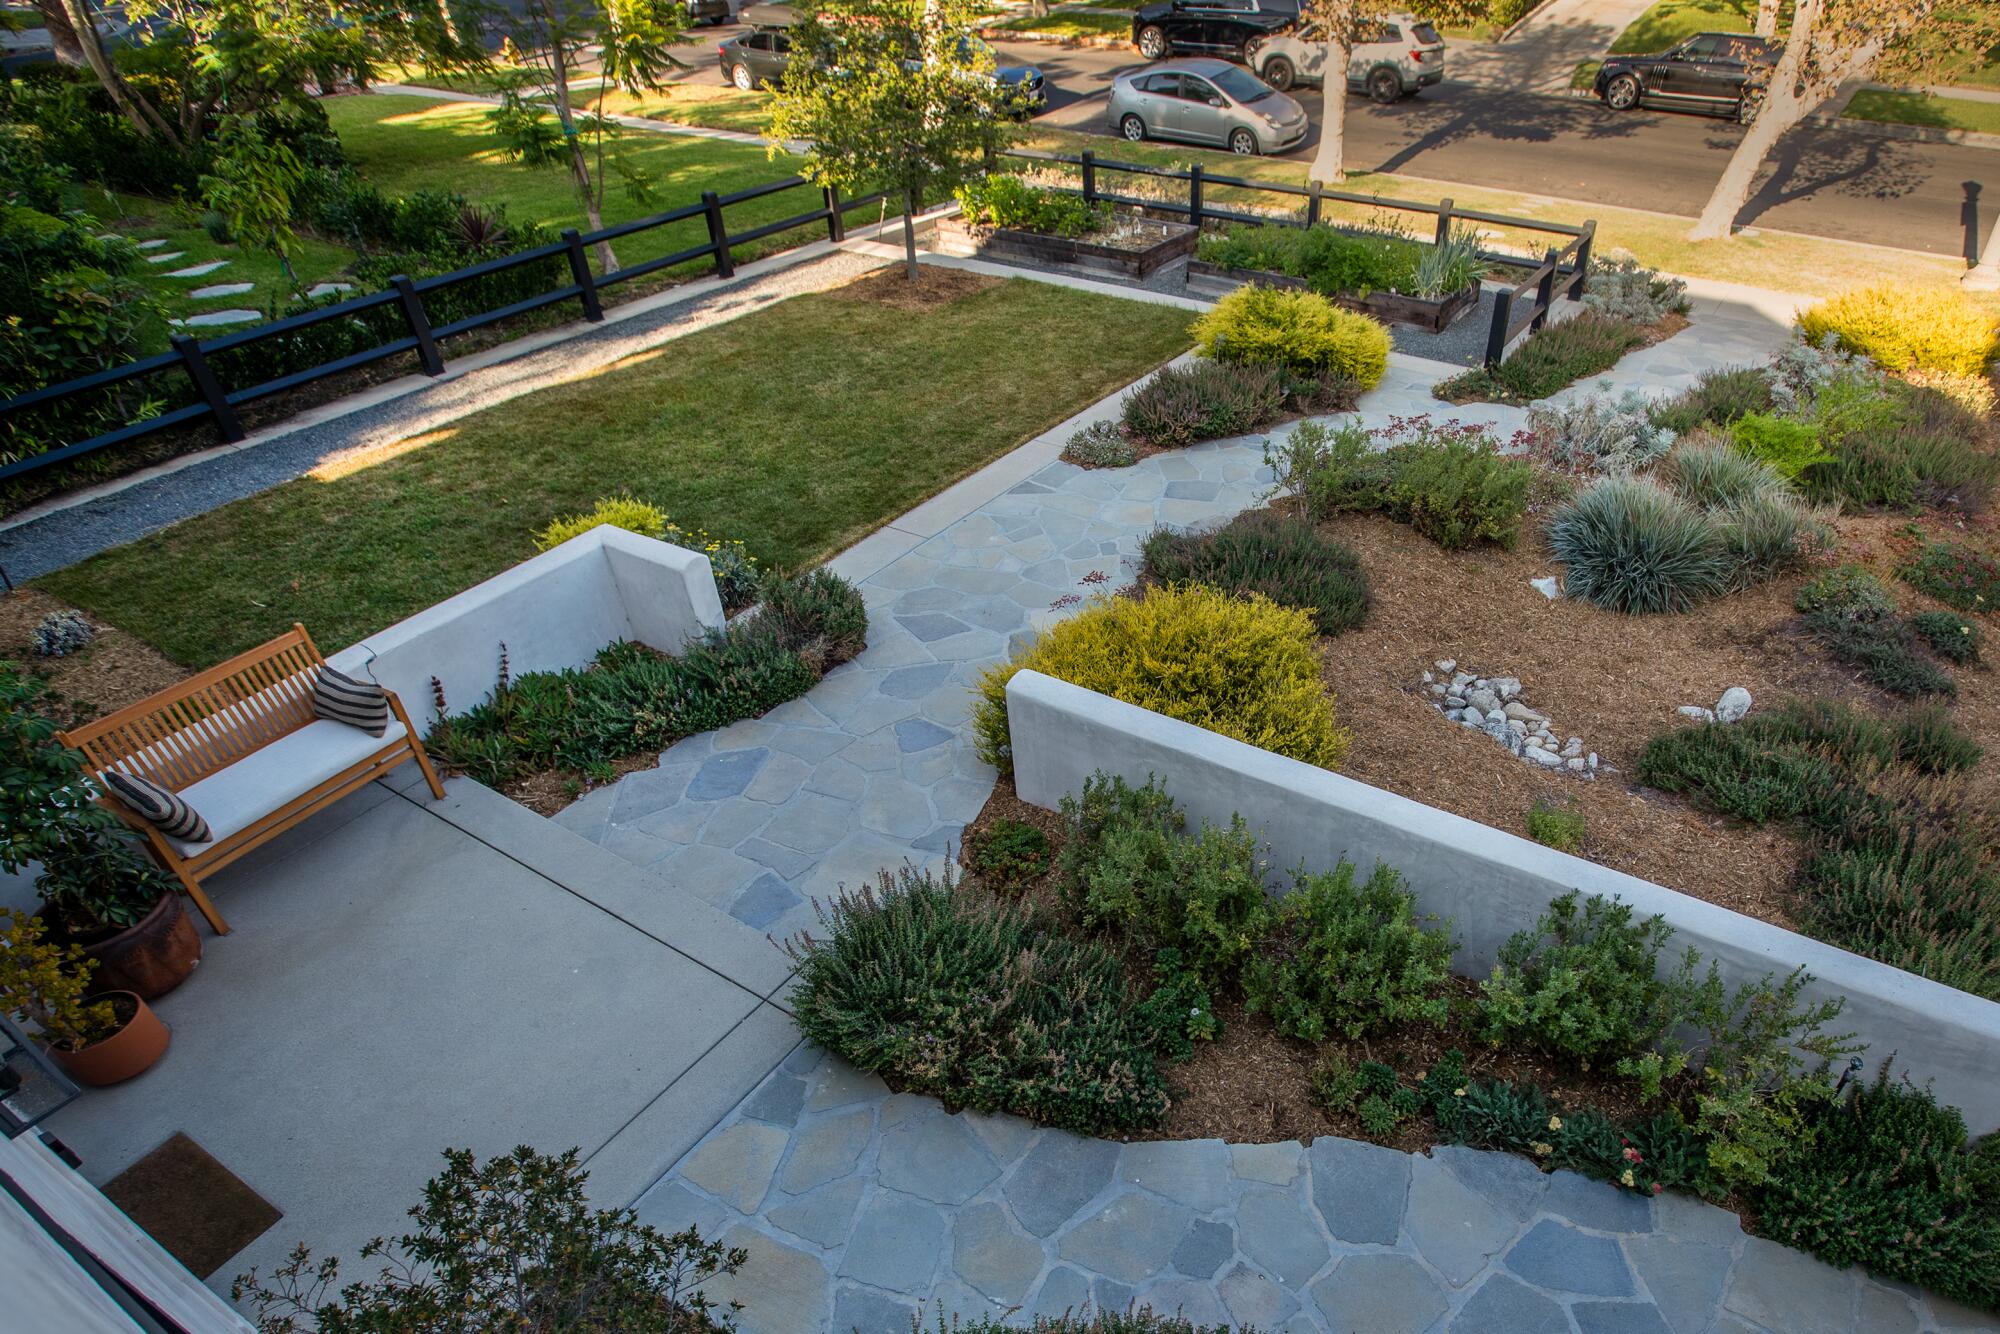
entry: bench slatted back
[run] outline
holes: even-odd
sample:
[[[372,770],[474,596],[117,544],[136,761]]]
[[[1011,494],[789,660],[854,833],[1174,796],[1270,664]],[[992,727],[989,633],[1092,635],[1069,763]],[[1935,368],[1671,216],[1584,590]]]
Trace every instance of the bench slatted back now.
[[[62,742],[83,752],[93,773],[114,767],[178,792],[272,742],[313,722],[312,688],[323,660],[303,626],[295,624],[290,632],[86,726],[57,734]]]

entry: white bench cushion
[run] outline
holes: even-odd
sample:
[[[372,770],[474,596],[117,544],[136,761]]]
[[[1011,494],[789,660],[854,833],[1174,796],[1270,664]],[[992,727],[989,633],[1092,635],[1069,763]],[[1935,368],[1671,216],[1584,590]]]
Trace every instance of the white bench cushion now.
[[[343,723],[320,719],[263,747],[180,791],[179,795],[207,821],[213,841],[194,844],[173,838],[167,839],[183,857],[200,854],[405,736],[403,723],[392,717],[385,735],[379,738]]]

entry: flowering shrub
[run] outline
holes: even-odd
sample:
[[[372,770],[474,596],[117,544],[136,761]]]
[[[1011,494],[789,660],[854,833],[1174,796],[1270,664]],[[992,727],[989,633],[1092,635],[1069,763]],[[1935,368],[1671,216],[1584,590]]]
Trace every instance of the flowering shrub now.
[[[1314,420],[1301,423],[1283,439],[1266,441],[1265,460],[1276,476],[1278,490],[1298,497],[1316,517],[1342,512],[1382,510],[1447,549],[1463,549],[1485,540],[1510,548],[1517,539],[1536,471],[1526,460],[1507,456],[1485,427],[1451,420],[1439,424],[1423,413],[1413,417],[1390,417],[1385,427],[1373,434],[1356,422],[1331,429]]]
[[[1956,609],[1968,612],[1990,612],[2000,605],[2000,564],[1983,553],[1958,543],[1931,542],[1900,573],[1905,582]]]
[[[1800,328],[1809,341],[1835,338],[1847,351],[1868,356],[1885,369],[1897,372],[1920,368],[1970,376],[1983,374],[2000,353],[2000,322],[1958,287],[1901,283],[1884,283],[1849,291],[1819,303],[1800,315]]]

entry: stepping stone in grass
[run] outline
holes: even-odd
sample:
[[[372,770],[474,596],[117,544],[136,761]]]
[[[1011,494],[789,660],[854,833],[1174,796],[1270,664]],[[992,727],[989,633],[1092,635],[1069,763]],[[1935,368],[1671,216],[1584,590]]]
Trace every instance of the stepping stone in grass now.
[[[179,251],[147,256],[147,262],[155,264],[161,264],[181,258],[185,252]]]
[[[254,310],[233,308],[207,312],[184,319],[171,319],[170,323],[178,327],[208,327],[262,320],[262,313]]]
[[[203,276],[228,264],[227,259],[218,259],[168,272],[166,276],[172,278],[193,278]]]
[[[354,290],[354,284],[343,282],[323,282],[310,287],[304,294],[309,298],[318,299],[332,294],[348,292]]]
[[[240,282],[209,285],[195,289],[188,294],[192,299],[210,299],[235,296],[253,291],[255,287],[254,282]]]
[[[152,250],[161,248],[169,243],[164,239],[153,239],[136,243],[139,250]]]

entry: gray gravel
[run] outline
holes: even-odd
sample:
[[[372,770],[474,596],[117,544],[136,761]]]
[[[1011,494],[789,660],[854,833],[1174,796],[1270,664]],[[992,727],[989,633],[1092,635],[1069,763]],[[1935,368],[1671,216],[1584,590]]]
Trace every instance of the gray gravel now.
[[[230,502],[298,478],[337,456],[435,429],[456,418],[585,373],[635,353],[734,318],[787,297],[834,287],[882,265],[881,259],[840,251],[679,301],[329,421],[308,426],[248,449],[226,453],[0,532],[0,566],[15,583],[36,578]]]

